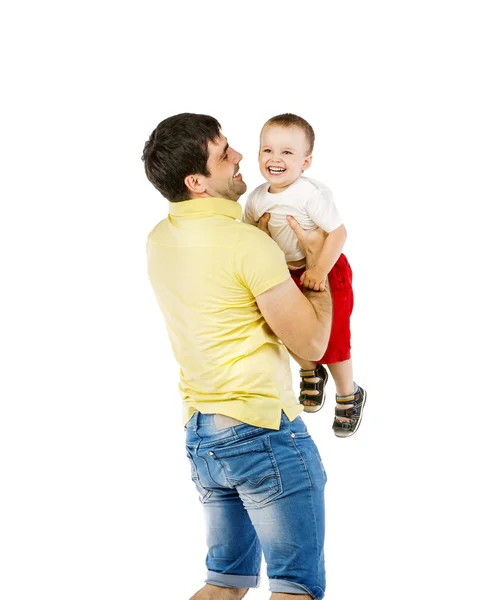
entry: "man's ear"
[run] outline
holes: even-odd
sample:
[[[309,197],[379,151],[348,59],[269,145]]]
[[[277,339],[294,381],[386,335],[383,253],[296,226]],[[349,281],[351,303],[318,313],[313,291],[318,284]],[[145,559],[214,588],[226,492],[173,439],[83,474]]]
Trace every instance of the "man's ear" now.
[[[308,169],[311,165],[312,160],[312,156],[311,154],[307,156],[306,155],[302,168],[303,172],[304,171]]]
[[[190,193],[197,195],[205,193],[206,189],[206,179],[203,175],[199,174],[192,174],[185,177],[184,182]]]

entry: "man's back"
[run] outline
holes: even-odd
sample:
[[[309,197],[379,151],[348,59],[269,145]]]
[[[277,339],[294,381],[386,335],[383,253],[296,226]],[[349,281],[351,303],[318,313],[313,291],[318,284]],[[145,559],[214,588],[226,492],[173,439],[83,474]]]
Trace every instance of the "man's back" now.
[[[288,352],[272,332],[258,308],[255,297],[290,277],[283,254],[273,241],[255,228],[235,221],[241,217],[241,206],[235,202],[219,198],[205,198],[170,204],[170,217],[157,225],[149,236],[147,248],[149,277],[165,319],[174,354],[181,367],[180,389],[184,404],[184,422],[188,421],[195,409],[205,413],[220,413],[260,427],[278,428],[282,410],[292,419],[302,411],[293,394]]]

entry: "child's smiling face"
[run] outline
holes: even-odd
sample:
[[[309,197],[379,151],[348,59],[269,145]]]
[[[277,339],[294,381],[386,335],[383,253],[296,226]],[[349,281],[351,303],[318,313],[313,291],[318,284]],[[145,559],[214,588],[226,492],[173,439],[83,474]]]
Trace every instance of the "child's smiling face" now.
[[[261,174],[270,184],[270,193],[280,193],[301,176],[303,172],[311,165],[312,156],[308,152],[309,147],[304,130],[297,126],[290,126],[286,127],[273,124],[264,126],[260,138],[259,163]]]

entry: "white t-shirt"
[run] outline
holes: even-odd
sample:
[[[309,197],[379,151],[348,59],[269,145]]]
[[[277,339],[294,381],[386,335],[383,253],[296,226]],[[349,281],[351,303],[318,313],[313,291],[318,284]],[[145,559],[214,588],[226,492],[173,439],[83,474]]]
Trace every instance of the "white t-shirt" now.
[[[243,215],[243,222],[254,225],[265,212],[269,212],[271,216],[268,225],[272,238],[280,247],[284,251],[287,262],[302,260],[305,256],[299,244],[297,237],[286,220],[286,215],[292,215],[298,222],[303,229],[311,230],[319,227],[329,233],[341,226],[343,222],[339,212],[334,203],[331,190],[323,184],[310,178],[300,177],[285,190],[279,193],[272,194],[268,191],[270,183],[266,182],[251,192],[247,199]]]

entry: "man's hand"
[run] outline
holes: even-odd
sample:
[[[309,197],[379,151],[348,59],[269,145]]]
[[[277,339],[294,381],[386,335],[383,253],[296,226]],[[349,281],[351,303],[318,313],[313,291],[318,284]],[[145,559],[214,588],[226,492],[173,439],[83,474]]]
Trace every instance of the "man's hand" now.
[[[259,229],[265,233],[270,237],[271,237],[271,235],[269,231],[268,224],[270,217],[270,213],[264,213],[260,218],[257,225],[258,229]]]
[[[298,238],[300,244],[305,254],[307,261],[307,270],[313,268],[319,256],[326,238],[327,237],[327,233],[318,227],[312,230],[304,230],[292,216],[287,216],[287,220],[290,226]]]
[[[323,270],[316,266],[308,269],[301,275],[300,280],[304,287],[310,289],[314,291],[324,291],[327,277],[327,274]]]

